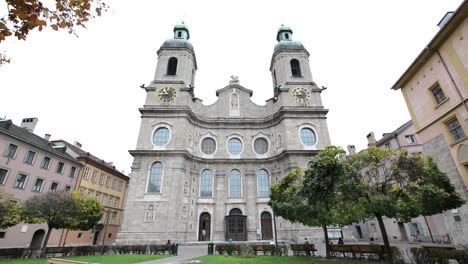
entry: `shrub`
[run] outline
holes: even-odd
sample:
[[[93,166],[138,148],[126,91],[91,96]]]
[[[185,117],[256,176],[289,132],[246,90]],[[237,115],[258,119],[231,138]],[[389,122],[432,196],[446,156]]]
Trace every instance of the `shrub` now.
[[[391,250],[393,262],[395,264],[405,264],[404,258],[401,251],[398,247],[392,247]]]
[[[226,246],[225,244],[225,249],[226,253],[230,256],[233,255],[234,249],[234,245],[232,244],[227,244]]]
[[[218,252],[219,255],[223,255],[223,253],[225,250],[225,245],[219,244],[215,246],[215,251]]]
[[[254,257],[254,251],[251,245],[247,244],[242,244],[240,247],[240,253],[239,255],[243,258],[250,258]]]

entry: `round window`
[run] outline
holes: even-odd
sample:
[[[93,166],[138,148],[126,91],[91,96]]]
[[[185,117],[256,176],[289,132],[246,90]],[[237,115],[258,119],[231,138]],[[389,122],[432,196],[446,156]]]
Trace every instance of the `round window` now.
[[[155,132],[153,136],[153,143],[157,146],[162,146],[166,145],[169,141],[170,136],[170,132],[168,128],[164,127],[159,127]]]
[[[208,137],[203,139],[201,145],[201,149],[204,154],[209,155],[213,154],[216,150],[216,141],[212,138]]]
[[[243,148],[241,140],[237,138],[231,138],[228,142],[228,150],[231,155],[240,155],[240,152],[241,154]]]
[[[316,136],[312,129],[308,128],[302,128],[300,132],[300,138],[302,143],[307,146],[313,146],[316,142]]]
[[[269,146],[268,141],[264,138],[256,138],[254,142],[254,149],[257,154],[262,155],[266,154],[268,152]]]

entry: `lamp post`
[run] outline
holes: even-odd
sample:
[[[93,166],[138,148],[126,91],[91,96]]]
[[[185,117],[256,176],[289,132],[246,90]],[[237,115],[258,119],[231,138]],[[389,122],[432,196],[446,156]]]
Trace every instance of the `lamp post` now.
[[[101,250],[101,255],[103,255],[105,239],[107,231],[107,229],[109,222],[109,216],[111,212],[111,211],[110,207],[106,212],[105,210],[106,214],[107,212],[105,221],[104,232],[102,241]]]
[[[278,247],[277,234],[276,220],[276,216],[273,209],[272,208],[273,218],[274,229],[275,235],[275,245],[276,249]]]

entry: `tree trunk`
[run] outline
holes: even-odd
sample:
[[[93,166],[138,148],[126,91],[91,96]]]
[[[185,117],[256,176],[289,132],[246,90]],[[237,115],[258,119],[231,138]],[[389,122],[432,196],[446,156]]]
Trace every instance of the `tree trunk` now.
[[[386,230],[383,220],[382,216],[379,214],[375,214],[376,218],[377,218],[382,235],[382,237],[384,244],[384,249],[386,257],[385,258],[388,263],[393,263],[391,249],[389,242],[388,236]]]
[[[49,238],[51,234],[52,228],[51,229],[48,225],[48,230],[43,242],[42,246],[41,251],[40,257],[43,258],[45,257],[46,253],[47,246]]]
[[[330,251],[330,247],[328,235],[327,226],[325,225],[323,226],[325,241],[326,257],[326,258],[330,258],[331,256]]]

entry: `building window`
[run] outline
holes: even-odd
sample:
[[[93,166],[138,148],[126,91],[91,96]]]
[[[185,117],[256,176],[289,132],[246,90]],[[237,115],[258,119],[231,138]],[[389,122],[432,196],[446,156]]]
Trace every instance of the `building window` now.
[[[391,148],[391,143],[389,142],[385,144],[385,148],[390,150]]]
[[[94,197],[94,191],[89,189],[87,195],[90,197]]]
[[[270,185],[268,172],[264,169],[260,169],[257,173],[257,180],[258,196],[261,197],[266,198],[264,197],[269,197],[270,191]]]
[[[213,174],[211,170],[207,169],[202,171],[200,186],[200,196],[203,197],[212,197],[213,179]]]
[[[207,155],[211,155],[215,153],[216,149],[216,142],[214,139],[210,137],[207,137],[202,140],[201,147],[202,152]]]
[[[7,176],[8,174],[8,170],[0,168],[0,185],[4,185],[6,182]]]
[[[89,167],[85,167],[84,172],[83,178],[86,180],[89,178],[90,170],[90,168]]]
[[[106,181],[106,186],[105,184],[106,188],[109,188],[111,184],[111,176],[107,176]]]
[[[292,59],[290,62],[291,70],[293,78],[294,77],[301,77],[301,73],[300,64],[298,60],[296,59]]]
[[[437,84],[434,88],[431,89],[431,91],[437,103],[437,104],[441,104],[442,102],[446,100],[446,97],[443,91],[440,86],[440,85]]]
[[[107,194],[103,194],[102,197],[102,201],[101,202],[104,207],[106,204],[107,198]]]
[[[118,213],[114,211],[113,213],[112,211],[112,214],[110,224],[116,224],[117,214]],[[109,237],[110,238],[112,234],[110,232]]]
[[[65,192],[69,193],[70,191],[71,193],[71,189],[72,187],[68,185],[65,187]]]
[[[267,153],[269,149],[269,144],[267,140],[268,139],[262,138],[256,138],[254,142],[254,149],[255,153],[259,155],[263,155]]]
[[[53,182],[50,187],[49,192],[56,192],[58,190],[59,184],[60,183],[54,182]]]
[[[76,174],[76,167],[72,166],[70,170],[70,174],[69,177],[71,178],[75,178]]]
[[[80,233],[82,232],[78,233],[77,238],[81,238],[82,237],[82,233]]]
[[[122,191],[123,187],[123,182],[121,179],[118,184],[117,190],[120,191]]]
[[[114,190],[115,190],[117,185],[117,181],[118,180],[114,179],[112,181],[112,187],[110,187]]]
[[[177,65],[178,61],[177,58],[173,57],[171,57],[168,62],[167,73],[167,75],[176,75],[177,69]]]
[[[458,119],[455,118],[447,122],[446,124],[455,142],[465,137],[464,131],[459,122]]]
[[[230,138],[228,142],[228,150],[231,155],[240,155],[243,149],[242,141],[238,138]]]
[[[0,239],[4,239],[6,234],[6,232],[2,231],[0,233]]]
[[[44,169],[48,170],[50,166],[51,160],[51,158],[46,156],[45,156],[42,161],[41,164],[40,168],[41,167],[43,169]]]
[[[239,170],[236,169],[231,171],[229,179],[229,197],[234,198],[242,197],[241,196],[241,174]]]
[[[405,138],[406,138],[406,142],[409,144],[413,144],[416,143],[416,139],[414,135],[406,135]]]
[[[119,197],[115,197],[114,206],[115,208],[119,208],[120,202],[120,198]]]
[[[40,178],[37,178],[33,186],[33,187],[32,191],[35,192],[40,192],[42,191],[43,183],[44,185],[44,180]]]
[[[161,184],[163,172],[163,164],[160,162],[155,162],[151,167],[148,183],[147,192],[150,193],[160,193],[161,191]]]
[[[56,173],[63,174],[64,169],[64,165],[65,166],[63,162],[59,162],[57,166]]]
[[[164,127],[159,127],[155,132],[153,138],[153,143],[157,146],[162,146],[166,145],[169,141],[170,136],[170,132],[168,128]]]
[[[95,199],[99,201],[100,201],[101,193],[100,192],[96,192],[96,194]]]
[[[101,173],[99,180],[99,185],[103,185],[104,183],[105,177],[103,173]]]
[[[300,138],[302,143],[307,146],[311,146],[315,145],[316,141],[316,136],[314,132],[311,128],[302,128],[300,131]]]
[[[17,178],[14,184],[14,186],[15,188],[24,189],[24,188],[26,184],[27,178],[28,176],[25,174],[19,173]]]
[[[29,150],[26,155],[24,161],[24,163],[32,165],[35,159],[36,153],[36,152]]]
[[[79,190],[79,193],[82,195],[84,195],[86,191],[86,188],[81,187]]]
[[[113,200],[114,202],[113,197],[113,196],[110,195],[108,200],[108,204],[106,204],[110,207],[114,206],[113,205]]]
[[[14,144],[10,143],[8,147],[5,152],[5,157],[13,159],[15,158],[17,150],[18,150],[18,146]]]
[[[97,177],[98,173],[95,169],[93,172],[92,181],[94,183],[98,182],[97,181]]]

